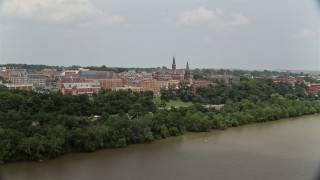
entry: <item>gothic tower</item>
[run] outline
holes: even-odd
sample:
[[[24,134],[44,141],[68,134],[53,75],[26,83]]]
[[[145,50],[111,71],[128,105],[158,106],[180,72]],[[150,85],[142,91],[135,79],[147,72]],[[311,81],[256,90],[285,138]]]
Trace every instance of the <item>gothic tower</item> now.
[[[188,61],[186,67],[184,77],[185,80],[189,80],[193,78],[193,76],[189,67]]]
[[[175,57],[173,56],[172,70],[173,73],[176,73],[176,68]]]

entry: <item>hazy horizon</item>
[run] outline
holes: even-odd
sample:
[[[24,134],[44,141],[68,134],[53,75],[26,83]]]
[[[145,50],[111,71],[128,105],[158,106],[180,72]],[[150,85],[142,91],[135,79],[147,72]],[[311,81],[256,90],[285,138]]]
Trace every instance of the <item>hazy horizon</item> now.
[[[176,58],[177,68],[184,68],[188,60],[191,68],[237,69],[254,70],[307,70],[320,71],[319,22],[319,7],[314,0],[301,1],[297,0],[203,0],[196,1],[188,0],[125,0],[120,2],[115,0],[106,1],[98,0],[5,0],[0,2],[0,64],[13,63],[65,66],[79,65],[84,66],[132,67],[171,67],[173,54]]]

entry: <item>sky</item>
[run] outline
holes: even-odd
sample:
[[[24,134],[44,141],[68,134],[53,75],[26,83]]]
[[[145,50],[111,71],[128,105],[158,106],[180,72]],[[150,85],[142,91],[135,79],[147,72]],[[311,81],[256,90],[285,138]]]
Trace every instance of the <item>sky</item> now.
[[[282,69],[293,70],[320,70],[320,4],[315,0],[0,0],[0,64],[9,63],[21,63],[70,66],[68,65],[123,67],[171,67],[173,55],[176,59],[177,68],[184,68],[188,60],[191,68],[224,68],[268,70]]]

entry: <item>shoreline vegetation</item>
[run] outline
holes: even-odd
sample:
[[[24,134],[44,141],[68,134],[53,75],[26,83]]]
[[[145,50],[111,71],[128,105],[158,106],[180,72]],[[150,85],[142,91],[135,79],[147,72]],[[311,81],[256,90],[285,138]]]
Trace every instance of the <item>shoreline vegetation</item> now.
[[[176,136],[183,135],[186,131],[197,132],[205,132],[214,129],[219,129],[223,130],[229,127],[235,127],[248,124],[271,121],[285,118],[320,113],[320,101],[316,95],[306,94],[304,84],[275,83],[271,80],[259,81],[246,79],[232,86],[221,85],[193,88],[185,84],[180,84],[178,88],[172,87],[161,90],[161,98],[155,99],[152,92],[134,93],[130,91],[120,91],[102,90],[91,98],[86,95],[72,96],[73,95],[64,96],[59,93],[41,94],[30,91],[8,90],[0,86],[0,164],[22,161],[40,161],[57,157],[66,154],[76,152],[91,152],[106,148],[118,148],[137,143],[149,143],[159,139],[164,139],[170,136]],[[205,107],[204,104],[226,104],[219,110]],[[177,108],[173,107],[167,108],[167,102],[178,102],[181,106]]]

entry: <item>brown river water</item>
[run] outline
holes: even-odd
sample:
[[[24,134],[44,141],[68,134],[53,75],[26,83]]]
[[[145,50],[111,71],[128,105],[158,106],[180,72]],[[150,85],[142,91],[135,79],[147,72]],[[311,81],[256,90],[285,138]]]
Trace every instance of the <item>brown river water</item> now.
[[[182,136],[160,140],[150,144],[141,144],[133,145],[120,149],[107,149],[92,153],[77,153],[63,156],[55,159],[42,162],[23,162],[7,164],[0,167],[4,180],[127,180],[211,180],[215,179],[258,180],[293,180],[318,179],[316,175],[320,169],[320,115],[298,117],[265,123],[252,124],[221,131],[217,130],[204,133],[187,133]]]

